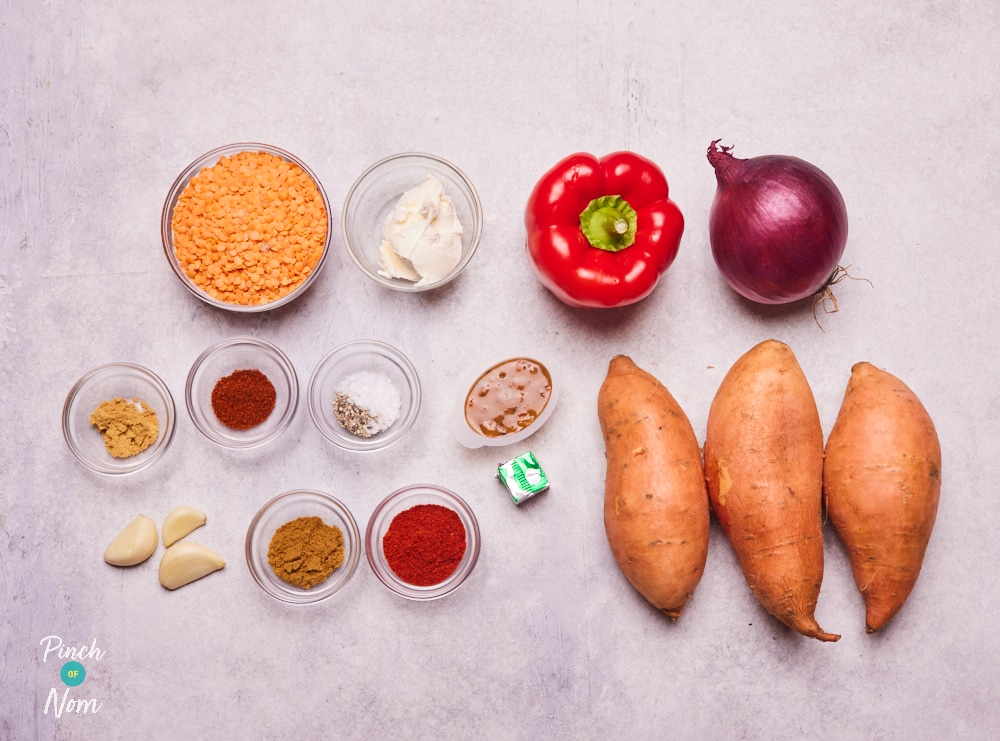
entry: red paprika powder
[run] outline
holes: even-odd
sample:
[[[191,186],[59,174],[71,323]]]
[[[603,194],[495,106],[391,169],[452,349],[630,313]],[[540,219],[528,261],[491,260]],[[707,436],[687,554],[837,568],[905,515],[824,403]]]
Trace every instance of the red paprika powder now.
[[[211,396],[212,409],[219,421],[231,428],[241,430],[249,429],[266,421],[276,405],[276,392],[274,386],[264,373],[257,369],[241,369],[219,379],[213,388]]]
[[[392,571],[403,581],[416,586],[432,586],[443,581],[453,574],[458,567],[466,551],[466,530],[458,514],[446,506],[435,504],[420,504],[401,512],[394,517],[382,541],[383,552]]]

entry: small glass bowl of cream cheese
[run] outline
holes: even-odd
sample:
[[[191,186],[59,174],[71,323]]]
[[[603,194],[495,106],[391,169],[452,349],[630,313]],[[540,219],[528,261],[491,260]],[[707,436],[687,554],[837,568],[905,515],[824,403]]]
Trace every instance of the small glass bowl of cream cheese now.
[[[437,288],[451,281],[463,271],[474,255],[481,237],[483,222],[482,206],[477,191],[467,176],[453,164],[437,156],[420,153],[401,153],[382,159],[371,166],[357,179],[346,196],[341,222],[344,242],[353,261],[369,278],[388,288],[406,292],[419,292]]]

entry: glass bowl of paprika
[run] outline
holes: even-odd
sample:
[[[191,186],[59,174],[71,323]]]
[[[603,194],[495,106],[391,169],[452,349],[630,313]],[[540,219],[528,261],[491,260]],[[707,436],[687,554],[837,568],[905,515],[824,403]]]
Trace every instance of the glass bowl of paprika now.
[[[62,416],[62,430],[69,449],[80,462],[96,473],[112,475],[130,474],[145,469],[163,457],[172,442],[175,426],[175,404],[168,388],[158,376],[144,367],[129,363],[108,363],[85,373],[71,389],[65,401]]]
[[[340,500],[326,493],[310,490],[293,490],[277,496],[260,509],[249,525],[245,543],[245,555],[250,572],[255,581],[267,594],[280,601],[291,604],[313,604],[329,597],[341,590],[352,578],[360,561],[361,541],[359,529],[351,512]]]
[[[393,592],[411,600],[423,601],[441,598],[453,592],[466,581],[478,561],[481,540],[477,519],[468,504],[454,492],[437,485],[419,484],[405,487],[392,493],[377,506],[370,519],[365,533],[366,555],[370,566],[378,579]]]
[[[197,358],[188,375],[185,390],[186,407],[196,428],[211,441],[228,449],[248,449],[263,445],[275,439],[288,427],[294,415],[298,398],[298,381],[293,366],[285,354],[271,343],[251,337],[237,337],[218,342],[207,349]]]

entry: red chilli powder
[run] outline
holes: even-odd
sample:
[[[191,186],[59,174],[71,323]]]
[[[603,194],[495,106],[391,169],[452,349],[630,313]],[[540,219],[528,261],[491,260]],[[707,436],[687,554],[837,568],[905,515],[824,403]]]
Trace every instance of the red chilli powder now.
[[[241,369],[219,379],[212,390],[211,399],[212,409],[219,421],[228,427],[240,430],[249,429],[266,421],[276,406],[276,392],[274,386],[264,373],[256,369]]]
[[[466,551],[466,530],[458,514],[446,506],[434,504],[420,504],[401,512],[394,517],[382,541],[383,551],[390,568],[403,581],[416,586],[432,586],[445,580],[455,572]]]

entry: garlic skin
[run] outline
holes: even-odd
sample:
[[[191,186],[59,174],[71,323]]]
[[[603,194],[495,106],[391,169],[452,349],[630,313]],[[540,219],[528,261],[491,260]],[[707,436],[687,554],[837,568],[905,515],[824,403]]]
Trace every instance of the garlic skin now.
[[[207,517],[204,512],[189,506],[181,506],[172,510],[165,518],[162,528],[162,538],[165,546],[169,547],[179,540],[206,523]]]
[[[161,559],[159,567],[159,579],[162,586],[170,590],[179,588],[224,567],[226,562],[211,549],[203,545],[189,541],[181,541],[167,548]]]
[[[158,539],[156,525],[152,519],[144,515],[139,515],[116,536],[107,547],[104,554],[104,560],[111,565],[120,566],[133,566],[141,563],[148,559],[156,550]]]

